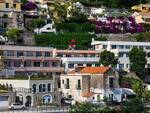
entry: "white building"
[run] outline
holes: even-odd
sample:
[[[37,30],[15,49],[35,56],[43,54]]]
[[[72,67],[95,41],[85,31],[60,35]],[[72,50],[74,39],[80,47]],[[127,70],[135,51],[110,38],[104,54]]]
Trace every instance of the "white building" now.
[[[59,104],[59,100],[58,102],[59,97],[60,97],[58,92],[56,88],[56,82],[54,78],[50,79],[44,79],[44,77],[42,81],[42,79],[29,79],[31,78],[25,79],[15,79],[11,78],[13,79],[0,79],[0,84],[9,85],[11,85],[13,89],[13,93],[14,91],[16,94],[16,98],[14,97],[17,103],[21,103],[26,106],[28,107],[32,106],[36,106],[42,104],[56,103]]]
[[[91,44],[95,50],[101,52],[105,50],[107,50],[113,52],[115,55],[116,56],[118,57],[119,64],[117,64],[117,69],[129,71],[130,66],[129,63],[130,65],[129,58],[129,51],[134,47],[136,47],[144,49],[145,52],[146,50],[147,54],[147,63],[146,67],[150,67],[150,42],[133,42],[117,41],[95,41],[93,39]]]

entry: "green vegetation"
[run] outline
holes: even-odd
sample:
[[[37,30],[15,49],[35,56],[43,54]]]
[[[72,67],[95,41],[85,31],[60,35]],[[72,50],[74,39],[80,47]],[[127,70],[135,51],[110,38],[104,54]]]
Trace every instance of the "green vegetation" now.
[[[150,32],[146,32],[144,33],[140,33],[137,35],[135,37],[138,42],[150,42]]]
[[[133,47],[131,51],[129,53],[130,66],[130,70],[135,72],[141,79],[143,79],[146,72],[145,67],[145,66],[147,62],[146,56],[147,56],[146,52],[142,49],[141,48]]]
[[[78,33],[85,32],[90,32],[94,31],[95,27],[95,26],[87,22],[88,23],[78,23],[72,22],[74,23],[60,23],[56,24],[56,27],[58,31],[69,32],[74,32]]]
[[[125,102],[125,105],[123,107],[123,113],[147,113],[145,112],[146,108],[145,110],[144,105],[141,99],[142,98],[139,98],[137,97],[133,99],[128,102]]]
[[[100,64],[105,65],[103,66],[107,66],[111,65],[112,67],[116,66],[118,62],[118,58],[115,57],[114,53],[106,50],[102,51],[104,52],[101,52],[100,60]]]
[[[73,39],[77,41],[77,44],[76,49],[82,49],[80,50],[88,49],[90,45],[92,39],[92,35],[91,35],[87,33],[65,33],[67,34],[63,33],[65,34],[61,33],[57,33],[59,34],[41,34],[37,35],[36,33],[35,38],[35,44],[38,46],[50,46],[60,49],[68,49],[69,45],[71,40]]]
[[[149,1],[150,0],[80,0],[81,3],[87,6],[96,6],[94,7],[98,6],[97,7],[103,6],[102,5],[107,7],[110,8],[110,7],[113,8],[129,8],[134,5],[140,4],[141,3],[145,3]]]
[[[71,106],[71,108],[69,112],[70,113],[117,113],[117,111],[113,109],[111,109],[107,107],[105,108],[106,107],[101,107],[97,105],[95,105],[88,103],[79,103],[73,106]]]
[[[37,18],[39,19],[33,19],[31,22],[27,23],[26,28],[28,29],[26,30],[32,31],[37,28],[40,28],[44,26],[45,24],[45,20],[41,18]]]
[[[6,32],[5,36],[6,35],[7,36],[9,40],[11,40],[15,42],[20,42],[21,38],[20,36],[21,30],[14,28],[10,29]]]

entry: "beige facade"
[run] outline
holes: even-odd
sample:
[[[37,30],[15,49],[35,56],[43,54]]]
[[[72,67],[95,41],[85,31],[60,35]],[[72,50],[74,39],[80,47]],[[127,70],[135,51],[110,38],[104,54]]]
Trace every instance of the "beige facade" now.
[[[43,80],[29,80],[31,79],[26,80],[22,80],[8,79],[10,80],[6,79],[2,79],[1,78],[0,83],[5,85],[7,84],[12,86],[13,92],[15,92],[15,93],[16,98],[19,98],[17,102],[21,102],[24,105],[29,107],[32,106],[36,106],[44,104],[48,104],[52,103],[56,104],[60,104],[60,94],[57,89],[57,85],[56,84],[57,82],[55,78],[51,79]]]
[[[97,102],[98,99],[103,99],[103,98],[106,94],[107,91],[113,88],[117,88],[119,87],[118,82],[118,73],[111,68],[107,68],[103,73],[101,69],[102,68],[106,69],[104,68],[106,67],[92,67],[88,68],[88,66],[86,71],[85,70],[84,68],[79,71],[79,72],[74,71],[73,73],[71,72],[66,75],[64,75],[60,76],[61,80],[61,90],[64,97],[72,98],[76,101],[81,102],[86,101],[90,101],[94,98]],[[88,70],[92,70],[88,72],[86,72]],[[95,69],[97,72],[95,73],[94,71]],[[80,86],[80,88],[77,87]],[[84,71],[82,71],[83,69]]]

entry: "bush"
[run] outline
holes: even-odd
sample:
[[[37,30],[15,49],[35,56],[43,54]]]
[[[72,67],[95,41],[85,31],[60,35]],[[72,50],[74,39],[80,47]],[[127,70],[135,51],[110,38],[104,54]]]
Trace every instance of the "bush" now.
[[[56,27],[58,31],[69,32],[75,32],[79,33],[84,32],[89,32],[94,31],[95,28],[94,25],[91,24],[87,22],[88,23],[84,23],[80,24],[82,23],[78,24],[80,23],[76,23],[72,22],[74,23],[60,23],[56,24]]]
[[[92,39],[92,36],[87,33],[68,33],[64,34],[60,33],[58,34],[35,34],[35,45],[40,46],[50,46],[60,49],[67,49],[69,46],[70,42],[72,39],[76,40],[77,44],[76,49],[80,49],[83,50],[88,49]]]

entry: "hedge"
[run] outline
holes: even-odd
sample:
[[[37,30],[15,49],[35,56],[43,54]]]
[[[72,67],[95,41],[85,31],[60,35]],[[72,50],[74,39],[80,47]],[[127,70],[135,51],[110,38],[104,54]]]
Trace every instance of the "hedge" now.
[[[38,46],[50,46],[60,49],[67,49],[69,47],[70,41],[71,40],[73,39],[76,40],[77,44],[76,49],[86,50],[87,49],[90,47],[92,39],[92,35],[91,35],[87,33],[60,33],[58,34],[38,34],[40,35],[36,34],[34,35],[35,39],[35,45]]]
[[[56,24],[56,28],[58,31],[69,32],[74,32],[78,33],[85,32],[91,32],[95,30],[95,25],[92,24],[87,22],[85,23],[77,23],[71,22],[73,23],[60,23]]]

